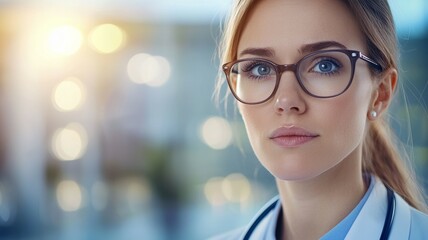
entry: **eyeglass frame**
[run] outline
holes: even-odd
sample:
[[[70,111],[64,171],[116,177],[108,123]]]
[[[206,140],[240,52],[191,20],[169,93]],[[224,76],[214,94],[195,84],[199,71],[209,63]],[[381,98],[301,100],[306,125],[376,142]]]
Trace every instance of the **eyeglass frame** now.
[[[358,59],[361,59],[368,63],[379,72],[382,72],[383,70],[382,66],[372,59],[365,55],[361,52],[357,50],[339,49],[331,49],[327,50],[321,50],[313,52],[302,57],[300,60],[293,64],[277,64],[274,62],[267,59],[261,58],[250,58],[240,59],[226,63],[222,65],[222,69],[226,77],[229,87],[233,95],[236,99],[242,103],[250,105],[254,105],[263,103],[271,99],[276,93],[279,87],[280,80],[284,72],[288,71],[292,71],[295,75],[300,87],[301,87],[304,92],[313,97],[320,98],[331,98],[336,97],[342,94],[349,89],[352,83],[354,76],[355,70],[355,66]],[[302,62],[306,59],[318,54],[327,52],[341,52],[348,56],[351,63],[351,75],[349,81],[344,90],[337,94],[329,96],[319,96],[314,94],[307,90],[303,83],[297,70]],[[230,79],[230,75],[232,67],[237,63],[250,60],[259,61],[263,61],[268,63],[272,65],[276,73],[276,81],[275,86],[271,94],[264,100],[252,103],[244,101],[239,97],[237,95],[234,90]]]

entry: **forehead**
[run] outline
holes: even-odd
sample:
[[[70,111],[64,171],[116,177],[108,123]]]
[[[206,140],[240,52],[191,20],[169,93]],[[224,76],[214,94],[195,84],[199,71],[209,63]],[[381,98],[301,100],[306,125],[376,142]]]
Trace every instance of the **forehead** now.
[[[243,50],[247,48],[272,48],[276,55],[290,55],[299,54],[298,50],[302,45],[325,41],[335,41],[345,45],[347,49],[365,50],[364,38],[360,29],[357,21],[352,13],[344,2],[340,0],[257,0],[255,4],[252,8],[244,24],[244,28],[238,46],[238,55]]]

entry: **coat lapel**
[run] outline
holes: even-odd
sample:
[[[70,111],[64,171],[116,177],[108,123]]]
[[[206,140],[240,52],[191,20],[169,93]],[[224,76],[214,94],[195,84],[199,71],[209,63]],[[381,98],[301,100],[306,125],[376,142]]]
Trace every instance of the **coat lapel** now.
[[[376,181],[374,188],[362,209],[348,233],[346,237],[347,240],[368,239],[379,239],[383,228],[388,206],[386,188],[380,180],[372,176],[372,180]],[[396,200],[396,208],[392,228],[389,239],[408,239],[410,228],[410,209],[406,202],[394,192]]]
[[[404,239],[408,239],[410,234],[411,214],[410,207],[398,194],[394,193],[395,194],[396,202],[396,210],[391,232],[390,239],[393,240],[397,239],[398,240]]]
[[[276,196],[268,202],[256,216],[251,223],[247,228],[242,235],[240,239],[243,239],[246,233],[254,226],[255,228],[250,237],[250,240],[257,240],[261,239],[268,240],[275,240],[275,231],[278,215],[281,209],[281,205],[279,200],[279,196]],[[257,223],[257,218],[261,215],[265,215],[261,221]],[[270,207],[273,203],[274,205],[271,210]]]

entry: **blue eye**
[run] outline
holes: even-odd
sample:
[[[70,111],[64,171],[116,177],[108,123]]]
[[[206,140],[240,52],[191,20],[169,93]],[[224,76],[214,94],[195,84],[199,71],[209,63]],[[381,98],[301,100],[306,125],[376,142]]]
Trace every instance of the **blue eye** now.
[[[324,74],[329,74],[336,73],[339,71],[340,71],[341,66],[338,62],[333,59],[323,59],[314,65],[314,66],[312,70],[314,72]]]
[[[272,70],[270,66],[262,63],[258,63],[258,64],[252,67],[251,70],[251,74],[253,74],[255,76],[265,76],[271,74]]]
[[[248,61],[244,61],[241,63],[242,65],[240,68],[242,72],[246,77],[248,79],[255,79],[259,80],[264,79],[262,80],[274,79],[276,75],[276,73],[274,67],[270,63],[262,61],[256,60],[257,61],[250,60]]]
[[[337,71],[339,67],[339,65],[334,62],[330,60],[323,60],[321,61],[315,65],[313,71],[321,73],[331,73]]]

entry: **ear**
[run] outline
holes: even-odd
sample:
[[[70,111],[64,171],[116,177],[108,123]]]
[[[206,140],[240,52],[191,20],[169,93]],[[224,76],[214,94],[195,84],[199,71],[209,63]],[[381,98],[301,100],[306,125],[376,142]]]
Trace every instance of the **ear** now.
[[[398,76],[396,68],[391,68],[383,72],[377,82],[374,91],[372,99],[372,103],[367,117],[371,120],[373,120],[387,109],[390,104],[392,100],[392,97],[396,87]]]

